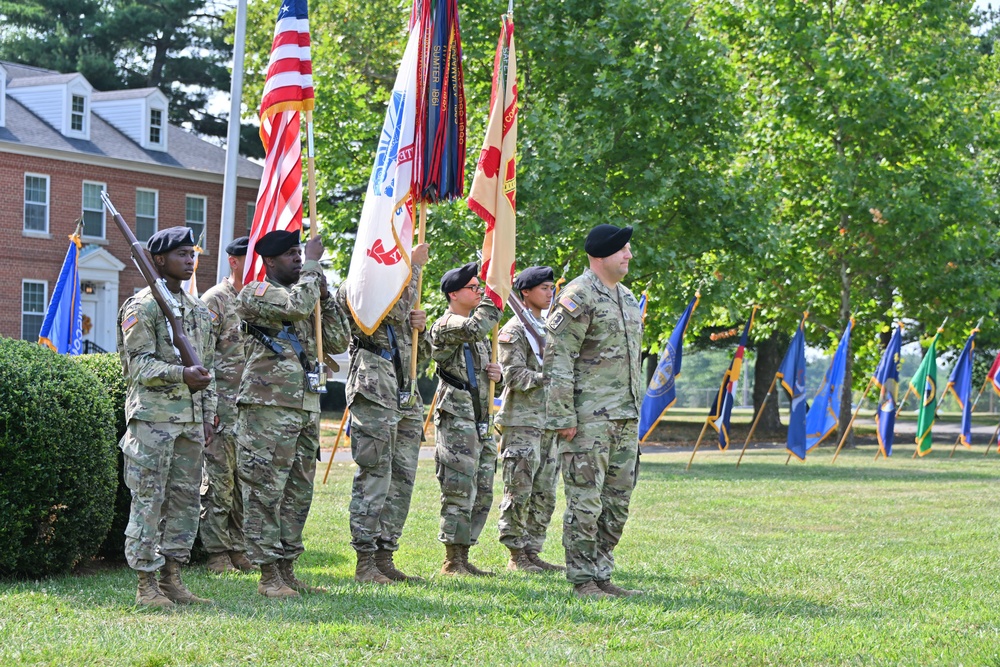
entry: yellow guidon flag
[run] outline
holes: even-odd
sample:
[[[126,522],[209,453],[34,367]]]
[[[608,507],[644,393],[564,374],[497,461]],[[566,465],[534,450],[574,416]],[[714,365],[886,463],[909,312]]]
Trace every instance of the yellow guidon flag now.
[[[485,139],[468,198],[468,207],[487,223],[482,251],[483,262],[481,273],[486,293],[501,311],[511,291],[515,263],[516,213],[516,177],[517,105],[516,65],[513,16],[507,13],[501,19],[501,29],[495,57],[489,117]]]

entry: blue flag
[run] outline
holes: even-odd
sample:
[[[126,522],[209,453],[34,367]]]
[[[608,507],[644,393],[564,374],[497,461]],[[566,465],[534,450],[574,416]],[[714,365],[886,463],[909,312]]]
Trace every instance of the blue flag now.
[[[755,307],[743,331],[739,344],[732,361],[723,378],[716,400],[710,408],[708,423],[718,432],[718,443],[720,450],[726,451],[730,443],[730,426],[732,409],[734,405],[737,383],[740,375],[750,328],[751,328],[756,307]]]
[[[644,322],[646,315],[648,297],[647,292],[643,291],[639,299],[639,306],[641,318]]]
[[[968,338],[955,366],[952,371],[944,392],[952,391],[962,410],[962,417],[960,437],[960,442],[967,448],[971,448],[971,424],[972,402],[971,398],[973,361],[975,345],[975,338],[978,328],[974,328]]]
[[[78,233],[70,236],[70,244],[65,257],[64,262],[41,328],[38,342],[61,354],[79,355],[82,351],[82,325],[81,294],[78,270],[78,261],[81,242]]]
[[[896,411],[898,406],[898,389],[901,360],[901,342],[902,322],[895,329],[885,350],[873,377],[873,382],[879,387],[880,393],[878,407],[875,415],[876,429],[879,446],[883,456],[887,457],[891,456],[894,436],[894,427]]]
[[[848,324],[843,334],[831,364],[826,373],[818,393],[808,411],[806,419],[807,437],[807,451],[812,449],[835,430],[838,423],[846,364],[850,346],[850,337],[853,325],[853,318]]]
[[[790,413],[786,446],[789,452],[800,460],[805,460],[807,448],[806,444],[806,421],[807,413],[806,392],[806,372],[804,323],[804,318],[794,336],[778,371],[777,375],[790,400]]]
[[[644,441],[655,427],[660,418],[676,401],[675,381],[681,371],[683,339],[691,317],[699,301],[697,295],[689,304],[680,318],[667,343],[642,402],[639,424],[640,441]]]

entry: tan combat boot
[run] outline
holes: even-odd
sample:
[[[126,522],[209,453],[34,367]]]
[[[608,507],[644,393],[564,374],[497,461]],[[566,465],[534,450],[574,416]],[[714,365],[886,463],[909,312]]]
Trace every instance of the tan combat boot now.
[[[467,570],[461,556],[460,545],[446,544],[446,557],[440,572],[445,575],[471,575],[471,572]]]
[[[374,552],[357,552],[357,562],[355,576],[355,581],[362,583],[374,583],[384,585],[394,584],[395,582],[382,573],[376,565]]]
[[[595,582],[601,590],[613,596],[620,597],[640,596],[644,594],[644,591],[636,589],[625,589],[612,584],[610,580],[605,581],[599,581]]]
[[[151,572],[138,571],[138,588],[136,596],[136,604],[144,606],[163,608],[171,608],[175,606],[173,602],[162,593],[157,583],[155,573]]]
[[[212,600],[195,596],[183,583],[180,573],[181,565],[179,561],[167,558],[165,564],[160,570],[159,588],[166,597],[176,604],[212,604]]]
[[[593,581],[589,581],[584,583],[574,585],[574,592],[576,596],[580,598],[599,599],[612,598],[613,596],[603,590]]]
[[[507,571],[519,571],[531,573],[542,573],[543,569],[532,562],[525,551],[521,549],[510,548],[510,557],[507,564]]]
[[[316,594],[323,593],[327,593],[328,589],[324,587],[316,587],[308,585],[297,578],[294,572],[294,559],[284,559],[277,561],[278,572],[281,578],[287,587],[301,594],[306,593]]]
[[[563,572],[567,569],[565,567],[547,562],[540,558],[537,551],[525,549],[525,552],[533,564],[546,571],[554,571]]]
[[[495,576],[495,573],[479,569],[469,561],[469,555],[470,545],[456,545],[459,546],[462,562],[469,574],[480,577],[491,577]]]
[[[235,568],[237,570],[241,572],[258,572],[259,568],[248,559],[243,551],[229,551],[228,556],[231,563]]]
[[[385,576],[391,580],[399,582],[420,582],[424,580],[421,577],[408,575],[397,569],[393,560],[394,555],[392,550],[380,549],[375,552],[374,558],[377,569]]]
[[[211,573],[220,575],[237,571],[231,561],[227,552],[210,553],[206,565],[207,570]]]
[[[273,598],[289,598],[300,597],[298,592],[288,587],[284,582],[278,571],[277,563],[267,563],[260,566],[261,577],[258,586],[258,593],[266,597]]]

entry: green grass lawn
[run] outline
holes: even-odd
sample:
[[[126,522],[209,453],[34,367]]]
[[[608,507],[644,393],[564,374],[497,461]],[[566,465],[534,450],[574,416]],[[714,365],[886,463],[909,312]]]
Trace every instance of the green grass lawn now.
[[[907,446],[889,462],[872,463],[873,448],[846,451],[835,466],[826,447],[806,463],[785,464],[784,450],[751,450],[737,472],[734,452],[700,451],[690,472],[684,473],[688,452],[645,456],[626,534],[616,553],[618,583],[648,590],[646,597],[605,601],[576,601],[561,575],[503,575],[491,580],[454,580],[435,576],[444,552],[435,539],[438,491],[430,461],[421,462],[414,506],[397,562],[404,570],[428,577],[427,583],[378,588],[354,585],[347,515],[352,465],[334,464],[329,484],[319,487],[307,531],[307,552],[301,561],[303,578],[331,587],[331,594],[276,603],[257,596],[253,576],[212,577],[201,567],[187,568],[185,578],[194,592],[214,598],[217,606],[162,612],[134,608],[135,576],[122,567],[34,582],[0,582],[0,664],[109,665],[312,665],[353,664],[548,665],[559,664],[798,665],[1000,665],[1000,529],[997,522],[999,457],[961,451],[951,460],[943,447],[923,460],[912,461]],[[474,562],[501,570],[506,552],[496,540],[495,508],[481,545],[472,550]],[[562,493],[545,555],[560,562]]]

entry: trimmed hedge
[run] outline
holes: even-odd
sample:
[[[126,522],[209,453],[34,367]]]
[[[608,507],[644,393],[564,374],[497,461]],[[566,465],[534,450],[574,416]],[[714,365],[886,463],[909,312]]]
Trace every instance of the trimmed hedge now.
[[[77,356],[72,358],[84,366],[97,377],[110,399],[115,416],[114,426],[116,443],[124,436],[126,428],[125,411],[126,386],[119,355],[115,353],[103,353]],[[124,562],[124,532],[128,526],[131,500],[131,493],[124,481],[124,463],[121,451],[116,445],[115,451],[117,462],[117,489],[114,504],[114,512],[110,528],[104,541],[99,548],[98,555],[105,560]]]
[[[79,364],[36,343],[0,338],[0,575],[38,577],[63,572],[95,554],[106,535],[112,518],[116,486],[116,465],[115,414],[106,391],[92,373]]]

